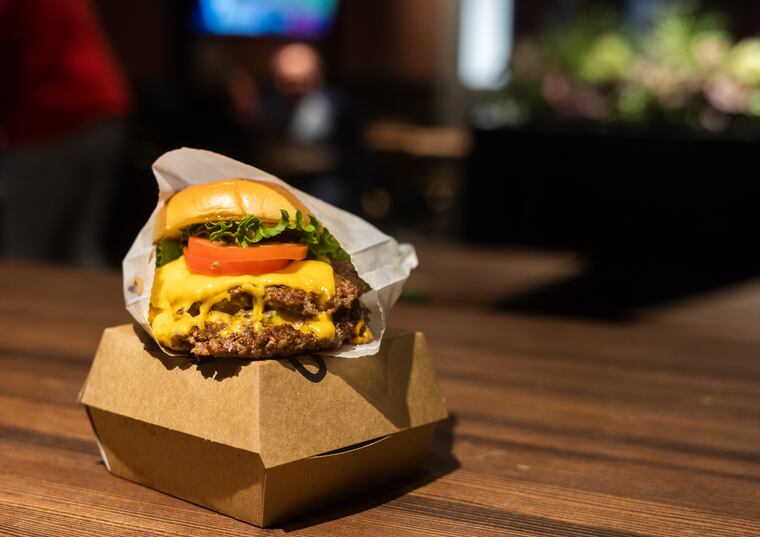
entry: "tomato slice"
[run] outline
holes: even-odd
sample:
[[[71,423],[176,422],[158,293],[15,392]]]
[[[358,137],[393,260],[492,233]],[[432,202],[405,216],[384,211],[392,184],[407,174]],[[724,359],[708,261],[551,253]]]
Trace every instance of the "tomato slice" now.
[[[254,275],[274,272],[286,267],[291,261],[287,259],[255,260],[222,260],[211,257],[206,257],[190,253],[189,248],[185,248],[184,253],[185,257],[185,261],[192,272],[200,274],[213,275],[244,275],[249,274]]]
[[[196,237],[189,237],[188,245],[184,250],[185,261],[192,272],[210,275],[225,275],[262,274],[276,271],[286,267],[293,260],[300,260],[305,258],[308,252],[308,246],[295,243],[267,243],[244,248],[237,245],[227,245]]]
[[[295,243],[266,243],[254,245],[245,248],[237,245],[229,245],[197,237],[190,237],[188,243],[188,249],[191,253],[204,257],[209,257],[221,260],[243,261],[280,259],[301,260],[307,256],[308,246],[303,244]]]

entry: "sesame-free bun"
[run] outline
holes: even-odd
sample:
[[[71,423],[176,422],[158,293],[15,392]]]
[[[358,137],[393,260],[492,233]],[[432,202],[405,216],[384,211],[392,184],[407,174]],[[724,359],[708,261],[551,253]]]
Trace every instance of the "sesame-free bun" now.
[[[227,179],[189,187],[173,195],[157,214],[153,238],[155,243],[161,239],[179,236],[181,229],[189,225],[219,220],[240,219],[250,214],[255,216],[266,222],[277,222],[281,220],[281,210],[286,210],[291,220],[295,220],[296,212],[300,211],[304,217],[304,222],[308,222],[308,211],[302,203],[285,189],[272,184],[243,179]]]

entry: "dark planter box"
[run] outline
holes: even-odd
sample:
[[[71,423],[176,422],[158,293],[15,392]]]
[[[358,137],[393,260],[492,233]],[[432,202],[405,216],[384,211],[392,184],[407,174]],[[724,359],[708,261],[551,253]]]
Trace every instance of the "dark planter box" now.
[[[633,253],[685,257],[721,254],[758,257],[760,181],[760,145],[754,142],[666,133],[601,132],[503,128],[494,130],[475,130],[473,152],[469,163],[465,197],[465,233],[468,240],[576,248],[603,254]]]

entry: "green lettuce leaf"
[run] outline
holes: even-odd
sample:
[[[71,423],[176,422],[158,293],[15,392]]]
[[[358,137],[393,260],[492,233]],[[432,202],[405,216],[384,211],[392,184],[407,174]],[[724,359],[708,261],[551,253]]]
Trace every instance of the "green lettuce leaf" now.
[[[267,239],[272,239],[283,233],[287,234],[286,240],[300,242],[309,246],[309,258],[327,258],[331,260],[350,261],[350,257],[327,229],[320,225],[316,218],[311,216],[308,224],[304,223],[303,215],[300,211],[296,212],[295,219],[291,222],[287,211],[282,210],[280,222],[269,224],[250,214],[239,220],[230,220],[216,221],[192,225],[182,229],[181,240],[163,239],[157,247],[157,267],[165,264],[179,257],[190,236],[204,237],[212,241],[238,245],[245,248]]]
[[[176,259],[182,256],[184,244],[178,240],[170,239],[162,239],[157,246],[156,253],[156,265],[159,267]]]

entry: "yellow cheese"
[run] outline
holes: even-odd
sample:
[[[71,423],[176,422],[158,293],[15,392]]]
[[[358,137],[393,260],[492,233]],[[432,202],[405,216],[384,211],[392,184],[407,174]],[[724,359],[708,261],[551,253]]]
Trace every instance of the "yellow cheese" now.
[[[353,336],[351,340],[351,344],[362,344],[370,342],[374,338],[371,329],[366,324],[364,320],[360,320],[356,325],[353,330]]]
[[[311,333],[320,338],[333,339],[335,332],[335,327],[329,314],[323,313],[308,319],[283,312],[264,311],[264,297],[266,286],[281,285],[317,294],[320,302],[324,303],[335,295],[334,272],[328,263],[311,260],[293,262],[280,271],[259,275],[240,275],[232,276],[195,274],[188,269],[183,256],[156,269],[151,298],[151,308],[149,319],[155,336],[162,343],[168,346],[175,335],[188,335],[194,327],[201,329],[207,322],[221,324],[226,327],[219,335],[226,336],[251,327],[257,332],[263,326],[283,324],[287,323],[304,332]],[[230,297],[229,289],[239,287],[253,296],[253,309],[240,311],[232,315],[211,309],[215,304]],[[194,316],[189,313],[195,303],[200,311]]]

